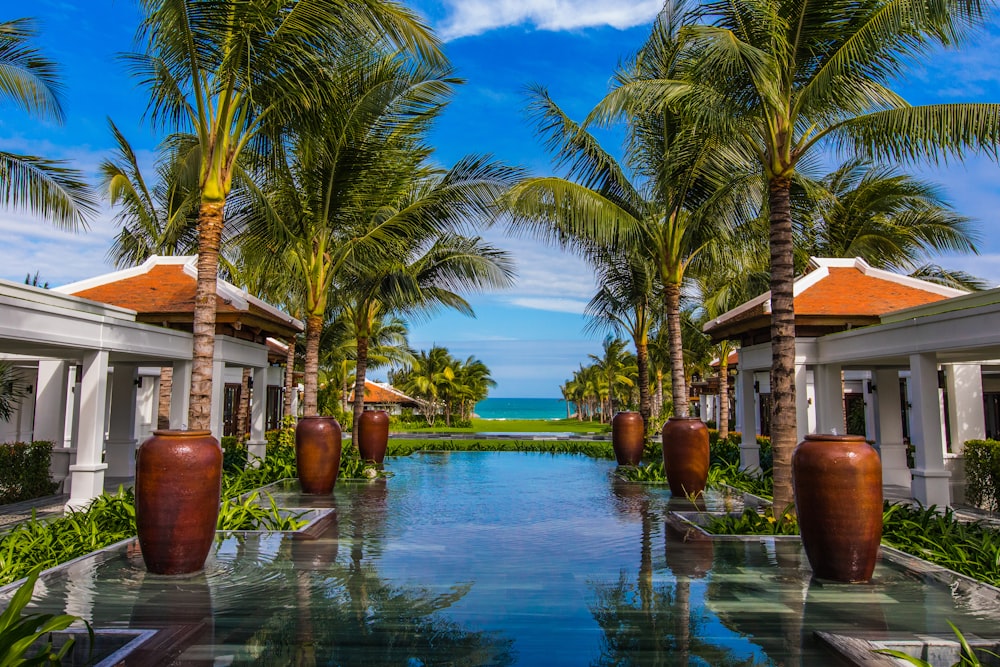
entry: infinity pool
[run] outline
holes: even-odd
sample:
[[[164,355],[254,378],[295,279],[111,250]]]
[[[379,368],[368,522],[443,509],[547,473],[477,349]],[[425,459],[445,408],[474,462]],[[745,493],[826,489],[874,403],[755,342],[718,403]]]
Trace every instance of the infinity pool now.
[[[315,541],[280,533],[221,534],[204,574],[182,579],[146,575],[134,542],[76,562],[44,575],[36,591],[34,610],[79,614],[101,629],[154,629],[124,665],[611,665],[634,664],[701,665],[831,664],[830,655],[814,641],[814,630],[870,637],[928,634],[949,635],[948,618],[968,633],[992,635],[1000,620],[995,600],[981,601],[882,561],[872,585],[838,585],[814,583],[798,543],[761,539],[738,542],[678,542],[664,525],[672,500],[665,489],[614,481],[614,463],[569,455],[470,452],[414,455],[387,463],[394,476],[385,483],[340,483],[331,499],[302,496],[292,483],[273,489],[281,507],[335,506],[336,518]]]

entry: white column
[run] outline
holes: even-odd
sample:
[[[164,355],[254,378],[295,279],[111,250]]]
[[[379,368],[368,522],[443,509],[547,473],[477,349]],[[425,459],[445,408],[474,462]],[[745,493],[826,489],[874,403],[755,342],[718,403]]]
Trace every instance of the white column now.
[[[710,404],[708,395],[703,394],[699,396],[699,417],[703,423],[712,419]]]
[[[66,508],[78,509],[84,507],[94,498],[103,493],[105,471],[108,466],[102,462],[103,451],[108,373],[108,352],[105,350],[85,352],[82,365],[82,379],[78,398],[79,410],[79,437],[76,444],[77,450],[76,463],[69,468],[72,478],[71,496]]]
[[[137,442],[135,435],[136,393],[136,381],[138,377],[138,368],[136,364],[115,364],[112,375],[111,400],[111,409],[106,447],[106,459],[108,466],[107,476],[118,478],[135,478],[135,454]]]
[[[796,363],[794,380],[795,384],[795,401],[796,411],[797,441],[801,442],[805,435],[809,433],[809,406],[807,389],[808,381],[808,370],[805,364]]]
[[[213,363],[213,374],[211,399],[210,426],[212,435],[221,442],[224,429],[224,404],[225,382],[225,362],[220,360],[215,360]]]
[[[896,369],[880,369],[875,372],[874,378],[876,405],[876,442],[881,454],[883,485],[911,486],[911,474],[907,465],[905,444],[903,440],[902,415],[899,386],[899,375]]]
[[[944,468],[943,445],[941,437],[940,398],[939,394],[936,356],[933,352],[910,355],[912,420],[912,442],[916,449],[915,456],[916,465],[913,471],[912,491],[914,498],[926,505],[949,506],[951,501],[949,481],[950,473]]]
[[[67,379],[68,365],[67,361],[47,360],[39,360],[38,367],[37,388],[33,431],[35,440],[51,441],[54,448],[63,448],[65,444],[65,433],[67,398]]]
[[[254,368],[252,373],[253,387],[251,397],[250,426],[250,436],[247,443],[248,455],[248,462],[252,462],[256,459],[264,460],[266,453],[265,423],[267,400],[267,367]]]
[[[814,367],[815,399],[816,403],[817,433],[842,435],[846,433],[844,423],[842,367],[837,364],[824,364]]]
[[[192,369],[193,362],[189,360],[175,360],[172,365],[173,369],[170,400],[170,429],[177,430],[186,430],[188,426]]]
[[[956,364],[946,367],[946,385],[949,398],[951,447],[952,453],[959,454],[963,453],[965,441],[975,439],[985,439],[985,421],[981,367],[975,364]]]
[[[760,469],[760,455],[759,446],[756,439],[756,422],[757,398],[754,389],[754,375],[752,371],[740,369],[737,380],[738,403],[740,407],[740,427],[741,431],[740,460],[741,469]]]

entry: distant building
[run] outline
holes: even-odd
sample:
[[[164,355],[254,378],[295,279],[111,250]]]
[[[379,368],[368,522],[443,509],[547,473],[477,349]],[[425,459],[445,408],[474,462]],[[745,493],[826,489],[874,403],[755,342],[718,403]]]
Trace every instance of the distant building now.
[[[364,408],[368,410],[383,410],[392,415],[399,415],[403,408],[419,409],[419,403],[415,400],[387,383],[380,383],[365,379]],[[354,391],[352,390],[348,399],[352,404],[354,400]]]

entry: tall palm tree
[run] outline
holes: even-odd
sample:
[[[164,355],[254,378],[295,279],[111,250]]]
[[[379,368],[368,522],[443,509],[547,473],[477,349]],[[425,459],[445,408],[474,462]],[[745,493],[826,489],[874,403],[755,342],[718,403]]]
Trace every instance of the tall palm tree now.
[[[419,351],[410,368],[394,376],[392,381],[404,391],[420,402],[427,424],[433,426],[437,414],[441,406],[439,399],[439,389],[442,384],[450,381],[448,377],[449,373],[453,376],[452,367],[455,361],[445,347],[435,346],[427,351]]]
[[[539,130],[561,165],[569,167],[569,178],[530,178],[512,190],[509,205],[519,217],[516,224],[578,249],[587,257],[608,248],[648,261],[654,268],[665,299],[671,355],[672,388],[675,415],[687,416],[686,386],[683,369],[680,321],[680,292],[686,267],[708,243],[725,238],[725,228],[734,222],[732,200],[744,195],[738,187],[720,191],[719,184],[725,182],[733,166],[718,160],[712,136],[704,134],[680,115],[663,108],[648,112],[606,115],[599,120],[611,122],[624,115],[627,130],[626,165],[620,165],[584,128],[567,117],[540,86],[532,90],[531,112],[538,120]],[[635,57],[615,78],[621,87],[672,75],[682,54],[679,31],[682,26],[679,15],[665,12],[658,18],[651,35]],[[634,181],[628,177],[627,166],[635,173]]]
[[[176,142],[190,147],[199,164],[198,277],[194,318],[194,346],[189,423],[192,429],[209,428],[219,244],[223,229],[225,205],[241,162],[246,162],[252,152],[266,157],[275,135],[292,121],[302,124],[305,118],[319,116],[329,103],[329,76],[349,39],[360,35],[372,42],[391,41],[431,61],[442,61],[437,41],[411,11],[390,0],[376,0],[347,4],[334,0],[266,0],[212,2],[205,0],[140,0],[144,16],[137,35],[144,51],[127,55],[131,70],[150,94],[149,112],[153,122],[190,134]]]
[[[986,19],[986,3],[943,0],[831,0],[817,4],[792,0],[749,0],[737,3],[708,1],[682,30],[684,64],[670,77],[626,83],[606,96],[595,117],[612,117],[627,109],[634,113],[652,110],[679,111],[728,144],[724,151],[739,163],[753,162],[766,180],[769,224],[772,317],[771,342],[772,441],[774,450],[775,503],[780,507],[792,503],[790,458],[797,439],[795,415],[794,350],[792,185],[801,164],[826,146],[866,158],[906,161],[927,158],[934,160],[982,148],[994,154],[1000,134],[1000,104],[955,104],[912,106],[888,87],[908,62],[927,54],[933,46],[957,44]]]
[[[655,318],[655,295],[660,292],[655,269],[642,257],[617,253],[605,252],[599,254],[597,279],[600,289],[587,305],[585,312],[592,318],[587,328],[591,330],[610,330],[617,334],[625,333],[631,338],[636,351],[637,375],[640,411],[647,433],[650,426],[651,408],[649,385],[650,376],[648,358],[649,334]]]
[[[461,419],[466,420],[470,418],[472,410],[477,403],[488,397],[489,389],[497,386],[496,381],[492,378],[490,370],[486,364],[474,356],[470,356],[463,362],[459,362],[456,373],[460,388],[460,411]]]
[[[39,157],[0,151],[0,206],[22,208],[50,220],[59,227],[72,230],[86,227],[87,220],[95,211],[95,201],[80,172],[65,167],[62,162]],[[6,101],[32,115],[61,122],[63,117],[56,65],[29,44],[35,33],[34,24],[29,18],[0,22],[0,101]]]

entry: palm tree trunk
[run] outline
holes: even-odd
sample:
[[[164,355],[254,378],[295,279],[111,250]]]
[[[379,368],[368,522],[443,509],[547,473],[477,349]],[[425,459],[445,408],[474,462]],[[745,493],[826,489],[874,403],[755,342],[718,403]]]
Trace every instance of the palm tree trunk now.
[[[680,317],[680,284],[670,282],[665,285],[669,353],[671,365],[671,373],[673,409],[673,415],[680,417],[688,417],[688,399],[684,371],[682,339]]]
[[[771,328],[772,361],[771,376],[771,394],[772,400],[771,433],[774,467],[774,507],[783,508],[794,502],[791,474],[791,458],[797,439],[794,372],[795,336],[793,293],[794,277],[792,223],[790,207],[791,179],[774,177],[769,184],[770,228],[771,306],[772,311]]]
[[[246,437],[249,431],[249,415],[250,395],[249,380],[251,372],[251,368],[243,368],[242,372],[240,398],[237,413],[237,436],[238,440],[243,441]],[[266,388],[257,390],[266,394]]]
[[[294,380],[295,356],[295,349],[296,341],[294,337],[287,341],[288,348],[286,354],[284,383],[283,412],[283,417],[293,417],[292,406],[293,402]]]
[[[720,442],[728,439],[729,427],[729,402],[728,379],[728,350],[723,348],[723,353],[720,357],[719,372],[720,379],[719,390],[719,415],[718,430]]]
[[[214,347],[216,328],[216,302],[219,252],[223,223],[224,200],[213,202],[201,202],[198,219],[198,245],[197,278],[193,318],[193,357],[188,426],[190,430],[211,430],[211,417]]]
[[[644,432],[648,435],[650,425],[651,413],[651,406],[649,386],[648,349],[647,345],[645,341],[637,341],[636,344],[639,399],[639,410],[644,422]]]
[[[656,402],[657,408],[657,417],[661,416],[663,409],[663,397],[664,393],[663,388],[663,369],[658,367],[656,372],[657,376]]]
[[[170,428],[170,413],[173,375],[173,366],[163,366],[160,370],[157,423],[157,429],[165,430]]]
[[[341,407],[342,412],[346,413],[348,408],[349,398],[349,383],[346,358],[341,362],[342,370],[342,384]]]
[[[353,407],[352,440],[352,445],[357,448],[358,442],[358,431],[357,427],[364,409],[364,397],[365,381],[369,340],[367,336],[363,336],[359,334],[357,337],[357,350],[355,387]]]
[[[304,416],[318,416],[318,405],[317,400],[320,338],[323,324],[323,318],[321,314],[315,314],[309,313],[306,318],[306,343],[304,367],[304,403],[303,412]]]

